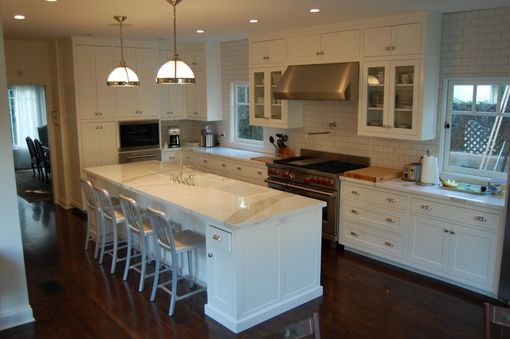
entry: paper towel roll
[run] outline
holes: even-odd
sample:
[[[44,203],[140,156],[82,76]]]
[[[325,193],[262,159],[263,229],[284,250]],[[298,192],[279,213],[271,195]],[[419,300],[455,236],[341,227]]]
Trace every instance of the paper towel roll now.
[[[438,158],[431,155],[424,155],[422,158],[422,165],[421,180],[420,180],[422,184],[435,185],[439,184],[439,173],[438,162]]]

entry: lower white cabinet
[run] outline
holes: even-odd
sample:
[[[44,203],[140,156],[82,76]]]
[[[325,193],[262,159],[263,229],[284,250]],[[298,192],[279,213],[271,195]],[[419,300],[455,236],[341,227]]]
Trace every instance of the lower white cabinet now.
[[[429,275],[492,295],[497,292],[496,280],[501,249],[501,211],[491,208],[463,206],[463,204],[428,196],[424,198],[418,194],[382,189],[369,185],[343,181],[342,188],[340,236],[339,242],[345,246],[391,263],[396,263]]]
[[[113,122],[106,122],[102,123],[83,123],[80,125],[81,139],[81,151],[80,149],[82,165],[81,168],[93,167],[98,166],[116,164],[118,161],[117,123]]]

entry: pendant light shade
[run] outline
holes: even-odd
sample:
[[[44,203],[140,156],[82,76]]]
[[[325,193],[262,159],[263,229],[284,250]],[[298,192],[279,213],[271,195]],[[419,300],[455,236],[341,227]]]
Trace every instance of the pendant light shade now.
[[[195,83],[195,78],[192,70],[186,63],[179,59],[179,55],[176,49],[176,5],[182,1],[180,0],[166,0],[172,5],[173,11],[173,35],[174,49],[173,53],[170,58],[170,60],[161,66],[157,74],[156,81],[159,84],[186,84]]]
[[[141,84],[137,75],[132,69],[128,67],[124,59],[123,50],[123,46],[122,23],[128,18],[125,16],[114,16],[114,19],[119,23],[120,27],[121,58],[119,64],[109,75],[107,81],[107,85],[110,87],[137,87]]]

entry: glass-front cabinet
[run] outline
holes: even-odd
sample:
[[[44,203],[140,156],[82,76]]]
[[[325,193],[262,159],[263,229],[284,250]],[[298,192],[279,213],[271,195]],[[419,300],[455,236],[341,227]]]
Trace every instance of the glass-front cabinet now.
[[[252,68],[250,71],[250,124],[258,126],[275,127],[287,128],[292,127],[298,127],[302,126],[302,102],[298,101],[294,101],[290,102],[286,100],[280,100],[273,97],[274,92],[280,81],[283,74],[283,69],[279,67],[269,68]],[[289,121],[288,111],[296,112]]]
[[[402,61],[392,61],[370,62],[365,64],[363,72],[362,85],[362,97],[361,102],[359,134],[376,136],[382,134],[390,134],[396,137],[405,138],[406,135],[417,136],[418,121],[417,117],[419,100],[419,60]]]

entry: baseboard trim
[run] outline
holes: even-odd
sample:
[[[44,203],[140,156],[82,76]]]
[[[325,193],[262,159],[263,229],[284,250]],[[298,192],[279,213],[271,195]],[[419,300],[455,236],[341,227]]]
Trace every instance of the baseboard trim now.
[[[5,313],[0,313],[0,331],[3,330],[25,324],[31,322],[35,321],[31,307],[29,306],[22,308],[18,309]]]

